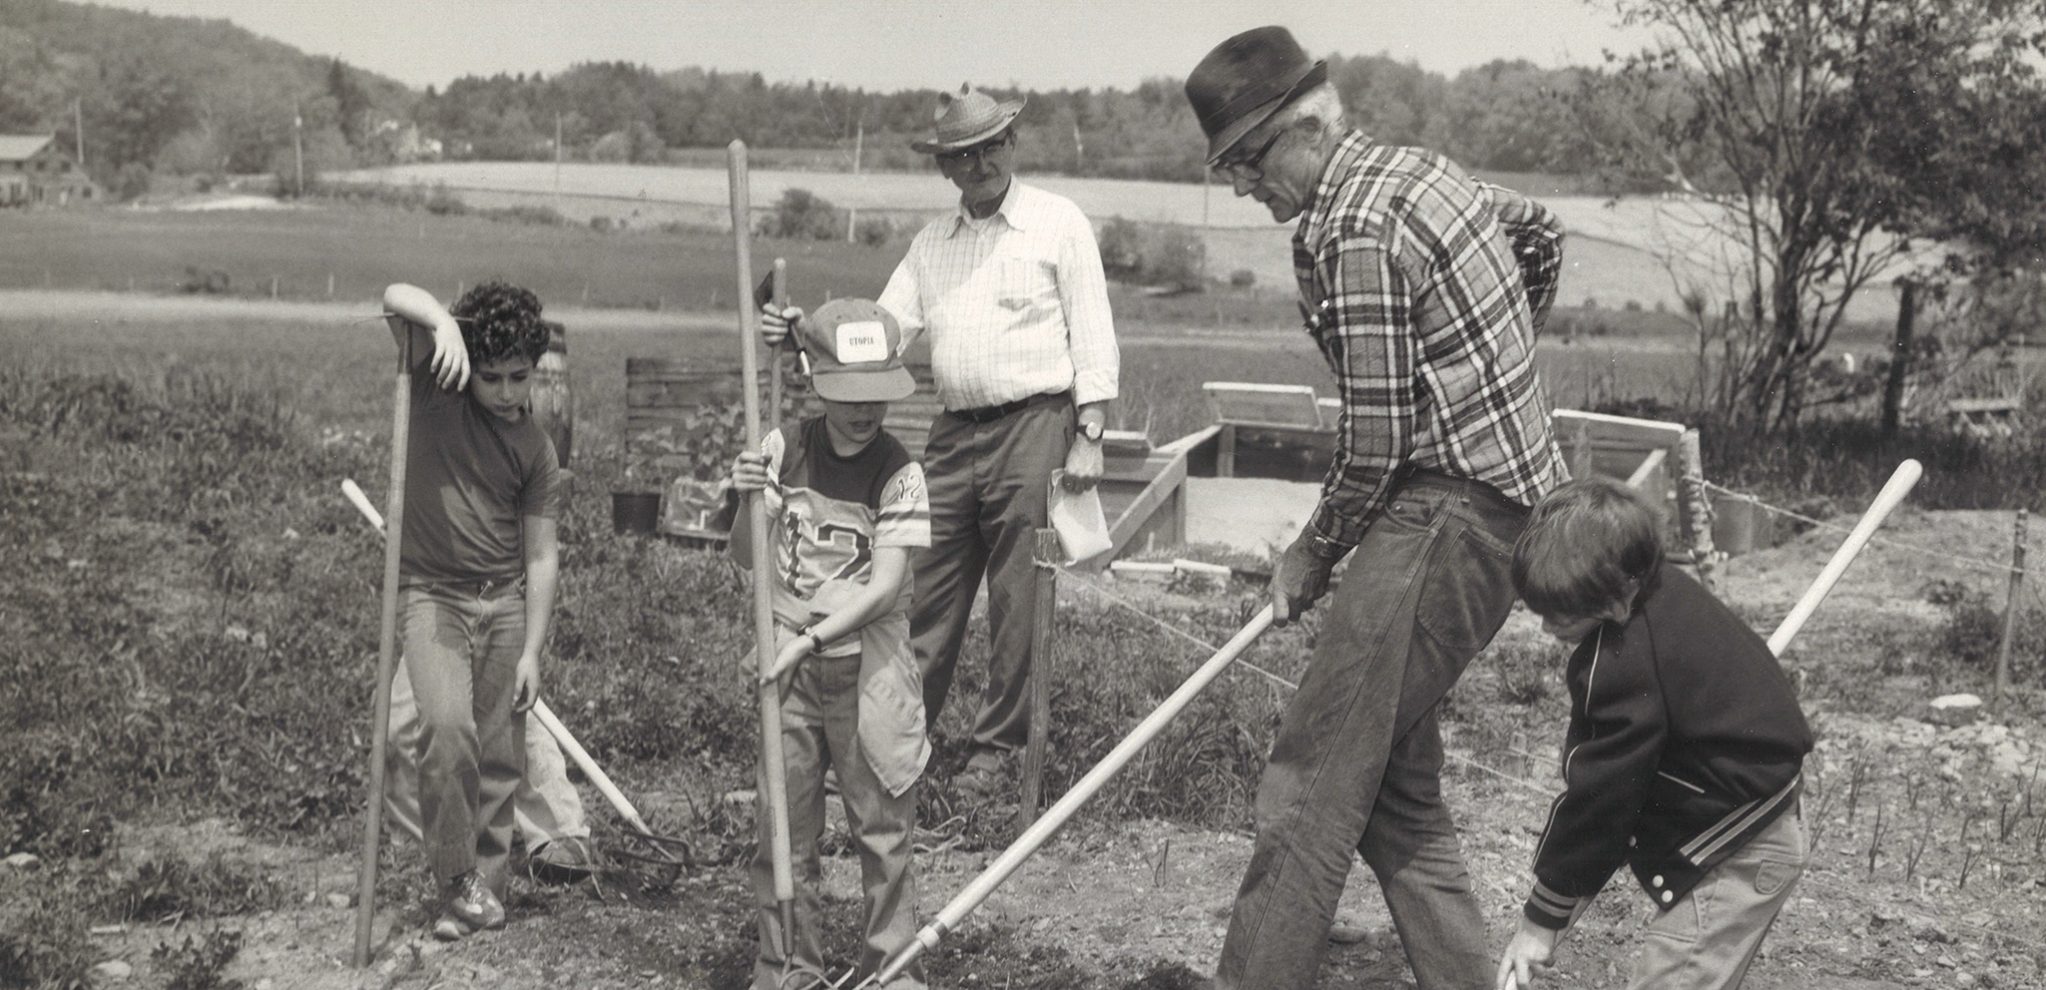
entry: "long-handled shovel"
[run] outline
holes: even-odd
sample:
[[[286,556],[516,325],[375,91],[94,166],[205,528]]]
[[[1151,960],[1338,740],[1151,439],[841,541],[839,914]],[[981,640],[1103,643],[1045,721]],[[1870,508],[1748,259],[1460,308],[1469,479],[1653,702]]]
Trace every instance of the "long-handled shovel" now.
[[[1903,500],[1922,476],[1922,465],[1917,460],[1907,459],[1900,464],[1819,575],[1767,641],[1771,651],[1779,656],[1858,555],[1887,517]]]
[[[643,836],[663,842],[676,841],[652,832],[635,808],[611,779],[581,745],[543,700],[537,700],[533,708],[533,714],[556,743],[584,773],[624,821]],[[384,533],[384,521],[361,488],[351,479],[343,479],[341,486],[344,494],[378,533]]]
[[[1148,715],[1081,779],[958,894],[954,896],[916,936],[890,956],[879,969],[856,987],[882,987],[902,974],[922,952],[933,947],[1008,878],[1119,772],[1256,639],[1271,626],[1273,615],[1270,605],[1261,610],[1208,660],[1193,672],[1168,698]]]
[[[759,795],[770,816],[770,850],[775,896],[780,910],[783,960],[794,960],[794,892],[778,685],[768,681],[759,686],[763,794]],[[728,147],[731,215],[737,268],[738,327],[741,339],[743,404],[747,450],[758,450],[762,439],[758,391],[759,373],[757,308],[754,304],[750,236],[750,195],[746,144],[736,138]],[[756,660],[762,675],[773,665],[776,646],[772,600],[773,568],[764,497],[759,492],[745,499],[751,540]]]
[[[388,531],[382,587],[378,669],[374,690],[369,793],[365,811],[364,837],[359,866],[355,939],[351,964],[359,969],[369,963],[374,915],[374,906],[385,784],[385,747],[389,726],[391,681],[396,661],[397,604],[409,433],[413,331],[408,325],[400,331],[399,360],[393,388],[393,407],[390,479],[387,502]]]
[[[1900,464],[1817,577],[1766,641],[1771,652],[1779,656],[1828,594],[1891,512],[1898,507],[1922,476],[1922,465],[1917,460],[1907,459]],[[1521,990],[1517,977],[1509,971],[1501,990]]]

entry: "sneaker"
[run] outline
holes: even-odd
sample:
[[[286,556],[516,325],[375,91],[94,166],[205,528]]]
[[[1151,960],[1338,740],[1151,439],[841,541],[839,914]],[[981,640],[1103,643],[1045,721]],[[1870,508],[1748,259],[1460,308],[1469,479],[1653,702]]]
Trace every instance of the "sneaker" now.
[[[571,836],[543,843],[534,849],[527,859],[528,872],[535,880],[544,884],[573,884],[589,877],[593,871],[594,857],[587,838],[580,836]]]
[[[456,876],[447,886],[448,897],[441,917],[434,926],[435,937],[447,940],[458,938],[478,930],[501,928],[505,925],[506,917],[505,911],[498,899],[475,870]]]

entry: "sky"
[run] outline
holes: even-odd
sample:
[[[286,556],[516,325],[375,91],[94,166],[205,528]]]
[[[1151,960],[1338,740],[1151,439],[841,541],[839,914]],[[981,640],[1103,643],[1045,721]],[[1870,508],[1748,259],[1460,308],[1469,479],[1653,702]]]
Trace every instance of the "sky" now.
[[[1032,89],[1130,87],[1150,76],[1181,78],[1218,42],[1237,32],[1269,23],[1287,26],[1313,56],[1387,54],[1447,74],[1498,58],[1523,58],[1545,67],[1598,63],[1603,49],[1637,48],[1644,36],[1617,28],[1610,10],[1577,0],[1012,0],[294,0],[97,0],[104,5],[232,21],[252,32],[423,88],[467,75],[558,71],[586,61],[626,61],[665,70],[689,66],[760,72],[771,82],[813,80],[880,91],[972,84]]]

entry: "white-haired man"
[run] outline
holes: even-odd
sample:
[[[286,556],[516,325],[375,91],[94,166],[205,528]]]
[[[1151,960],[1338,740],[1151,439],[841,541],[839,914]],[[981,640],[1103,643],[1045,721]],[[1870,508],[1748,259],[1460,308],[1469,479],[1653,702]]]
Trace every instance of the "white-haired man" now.
[[[1435,706],[1503,621],[1513,601],[1509,552],[1532,504],[1565,477],[1550,427],[1551,408],[1534,370],[1530,288],[1545,308],[1558,267],[1560,236],[1544,210],[1509,192],[1484,187],[1439,154],[1378,144],[1349,126],[1323,63],[1311,61],[1285,29],[1267,26],[1237,35],[1210,52],[1189,76],[1185,91],[1209,140],[1208,161],[1239,195],[1255,198],[1280,222],[1299,220],[1293,246],[1303,321],[1336,377],[1342,403],[1336,449],[1317,510],[1276,564],[1270,592],[1278,623],[1290,622],[1324,594],[1335,563],[1354,549],[1357,555],[1327,609],[1310,665],[1282,720],[1256,799],[1257,840],[1236,900],[1215,980],[1218,987],[1287,990],[1314,985],[1353,852],[1360,852],[1379,881],[1418,983],[1423,989],[1489,987],[1494,974],[1484,923],[1438,783],[1443,753]]]

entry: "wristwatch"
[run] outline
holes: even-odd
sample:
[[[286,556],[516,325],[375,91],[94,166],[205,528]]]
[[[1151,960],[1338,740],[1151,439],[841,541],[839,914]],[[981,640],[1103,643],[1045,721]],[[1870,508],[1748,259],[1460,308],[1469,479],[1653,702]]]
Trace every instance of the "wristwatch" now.
[[[1090,443],[1100,443],[1105,433],[1105,428],[1103,424],[1098,422],[1089,421],[1081,424],[1080,429],[1080,435]]]

